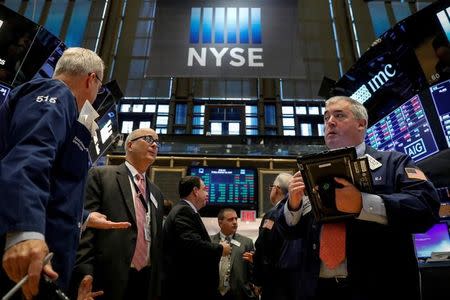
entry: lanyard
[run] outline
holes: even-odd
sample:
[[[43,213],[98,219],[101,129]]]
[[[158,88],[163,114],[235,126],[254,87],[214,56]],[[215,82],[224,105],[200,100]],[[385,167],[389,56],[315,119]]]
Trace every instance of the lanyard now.
[[[136,193],[143,205],[145,209],[145,210],[147,214],[149,210],[148,203],[145,199],[136,183],[135,184],[135,179],[132,174],[130,170],[127,167],[129,175],[129,176],[134,186],[135,190]],[[147,188],[146,187],[147,199],[149,199],[149,193]],[[145,183],[146,185],[146,182]]]

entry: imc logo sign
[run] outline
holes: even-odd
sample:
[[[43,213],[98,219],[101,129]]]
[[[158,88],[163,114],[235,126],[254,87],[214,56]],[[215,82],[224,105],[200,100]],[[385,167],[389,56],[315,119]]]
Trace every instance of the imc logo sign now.
[[[436,14],[444,31],[446,35],[448,40],[450,41],[450,7],[446,8],[446,9],[441,11]]]
[[[207,57],[212,56],[216,67],[220,67],[224,64],[228,64],[233,67],[240,67],[244,66],[253,67],[264,67],[263,56],[261,25],[261,8],[233,7],[202,7],[192,7],[190,19],[190,32],[189,41],[192,46],[188,50],[188,60],[187,64],[189,67],[196,66],[207,67]]]
[[[361,103],[363,103],[369,99],[375,91],[376,91],[380,88],[396,74],[396,70],[394,68],[391,64],[386,64],[384,69],[380,71],[372,77],[369,81],[358,88],[350,97],[351,98]]]

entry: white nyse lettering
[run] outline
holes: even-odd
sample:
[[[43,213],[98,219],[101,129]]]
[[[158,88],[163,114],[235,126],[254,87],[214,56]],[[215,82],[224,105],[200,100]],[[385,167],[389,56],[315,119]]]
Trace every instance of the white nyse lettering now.
[[[249,48],[248,51],[249,67],[263,67],[265,63],[261,62],[255,62],[255,60],[260,60],[262,59],[262,55],[257,55],[254,53],[259,52],[262,54],[263,50],[262,48]]]
[[[210,50],[215,57],[216,59],[216,66],[219,67],[221,66],[222,58],[224,54],[228,51],[228,48],[224,48],[219,52],[214,48],[210,48]]]
[[[230,56],[238,61],[235,61],[231,60],[229,64],[235,67],[240,67],[244,65],[245,63],[245,58],[241,55],[240,54],[244,53],[244,49],[240,48],[232,48],[230,51]]]
[[[193,58],[195,57],[200,66],[206,66],[206,48],[201,48],[201,55],[198,54],[195,48],[189,48],[188,55],[188,66],[192,66],[193,64]]]

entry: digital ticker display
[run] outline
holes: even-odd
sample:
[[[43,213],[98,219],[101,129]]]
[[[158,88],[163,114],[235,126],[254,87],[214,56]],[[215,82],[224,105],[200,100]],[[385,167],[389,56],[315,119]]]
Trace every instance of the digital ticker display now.
[[[256,203],[255,187],[256,181],[255,169],[243,168],[224,168],[202,167],[190,167],[190,175],[201,177],[208,189],[209,196],[208,205],[239,206],[250,206]]]
[[[448,147],[450,147],[450,79],[439,84],[432,86],[430,89],[434,104],[438,113],[440,123],[444,132]]]
[[[433,154],[438,152],[438,148],[418,94],[391,112],[372,126],[367,129],[365,143],[379,150],[394,150],[408,154],[416,162],[428,157]]]

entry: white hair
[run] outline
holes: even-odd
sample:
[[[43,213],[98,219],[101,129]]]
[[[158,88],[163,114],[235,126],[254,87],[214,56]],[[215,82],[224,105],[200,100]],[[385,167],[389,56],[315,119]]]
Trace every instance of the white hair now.
[[[280,173],[275,179],[273,183],[275,185],[279,186],[282,191],[286,194],[288,193],[288,189],[289,183],[292,178],[292,175],[287,173]]]
[[[73,47],[65,50],[63,54],[56,64],[55,71],[53,77],[57,77],[57,76],[62,74],[66,74],[74,76],[79,75],[86,75],[90,73],[96,73],[100,78],[103,76],[104,68],[104,63],[100,57],[94,52],[88,49],[77,47]]]

